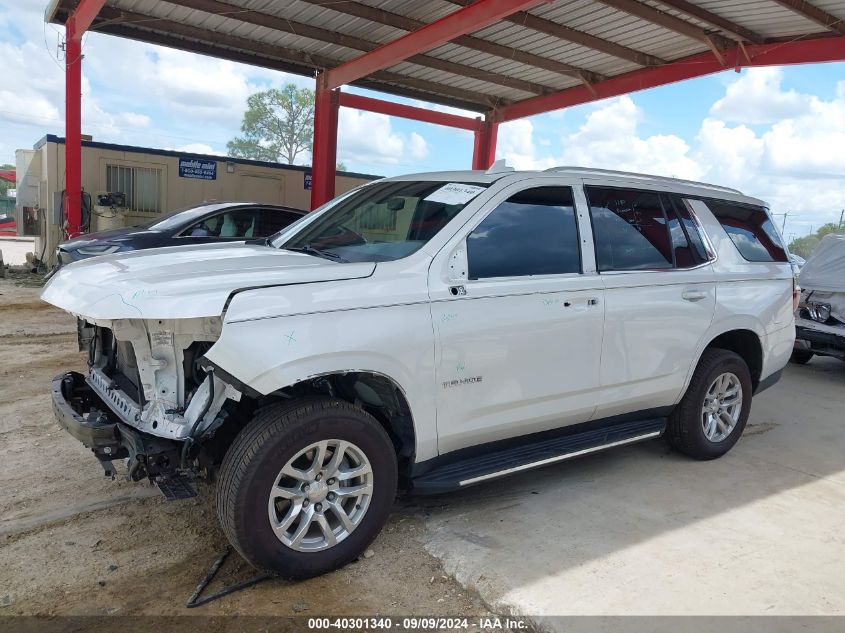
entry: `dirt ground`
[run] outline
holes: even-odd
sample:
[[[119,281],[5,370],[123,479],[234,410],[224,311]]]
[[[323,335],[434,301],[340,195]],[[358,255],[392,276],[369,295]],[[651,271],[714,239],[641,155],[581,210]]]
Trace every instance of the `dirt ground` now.
[[[0,280],[0,546],[0,616],[15,615],[193,614],[214,615],[434,615],[465,616],[490,614],[478,597],[459,586],[423,548],[420,537],[428,508],[425,501],[398,503],[387,527],[372,546],[372,554],[337,572],[297,584],[273,579],[191,611],[183,605],[227,543],[218,526],[210,487],[200,488],[198,498],[167,503],[154,487],[106,478],[90,452],[56,425],[51,408],[49,381],[67,369],[85,370],[85,356],[76,350],[74,318],[40,301],[33,279],[19,274]],[[208,591],[252,577],[254,571],[233,552]]]

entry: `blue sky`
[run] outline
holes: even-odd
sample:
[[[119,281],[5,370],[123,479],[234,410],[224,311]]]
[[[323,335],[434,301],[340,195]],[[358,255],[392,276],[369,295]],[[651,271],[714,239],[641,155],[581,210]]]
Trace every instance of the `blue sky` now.
[[[561,163],[641,171],[705,180],[735,187],[770,202],[775,213],[789,212],[786,237],[803,234],[827,221],[837,221],[845,198],[845,64],[827,64],[725,73],[535,117],[502,126],[497,154],[518,168],[542,168]],[[246,98],[250,93],[289,82],[312,87],[312,80],[92,33],[85,40],[83,131],[103,141],[188,151],[224,153],[226,142],[238,133]],[[6,71],[0,91],[0,162],[14,162],[14,149],[30,147],[47,132],[63,135],[63,74],[57,46],[60,28],[42,23],[45,0],[0,0],[0,50]],[[473,141],[467,132],[345,109],[341,110],[339,157],[351,170],[386,175],[417,171],[468,168]]]

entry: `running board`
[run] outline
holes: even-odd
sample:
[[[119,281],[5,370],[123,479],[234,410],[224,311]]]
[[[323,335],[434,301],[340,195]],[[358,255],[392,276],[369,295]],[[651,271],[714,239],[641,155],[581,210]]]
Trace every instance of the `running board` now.
[[[413,490],[421,494],[432,494],[472,485],[523,471],[557,463],[575,457],[660,436],[667,426],[665,417],[620,423],[558,435],[549,439],[524,443],[506,448],[500,448],[437,466],[413,479]]]

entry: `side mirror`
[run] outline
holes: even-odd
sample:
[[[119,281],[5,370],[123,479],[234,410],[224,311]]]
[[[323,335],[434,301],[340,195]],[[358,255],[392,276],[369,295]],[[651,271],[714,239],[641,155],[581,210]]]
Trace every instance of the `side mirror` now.
[[[456,247],[450,256],[448,262],[448,277],[450,281],[466,281],[468,278],[468,263],[466,241],[464,240]]]

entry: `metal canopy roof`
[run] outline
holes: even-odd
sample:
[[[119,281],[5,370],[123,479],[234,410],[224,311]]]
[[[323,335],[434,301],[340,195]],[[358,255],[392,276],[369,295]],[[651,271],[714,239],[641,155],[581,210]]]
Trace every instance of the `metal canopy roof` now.
[[[845,50],[845,0],[615,0],[541,0],[527,11],[522,11],[350,83],[358,86],[483,113],[572,88],[586,89],[598,98],[596,86],[611,78],[623,78],[646,68],[658,68],[709,55],[726,69],[734,66],[726,52],[758,50],[761,45],[775,47],[786,42],[823,40]],[[473,0],[125,0],[108,0],[93,22],[91,30],[308,76],[336,67],[472,4]],[[79,0],[53,0],[46,17],[50,21],[63,24]]]

